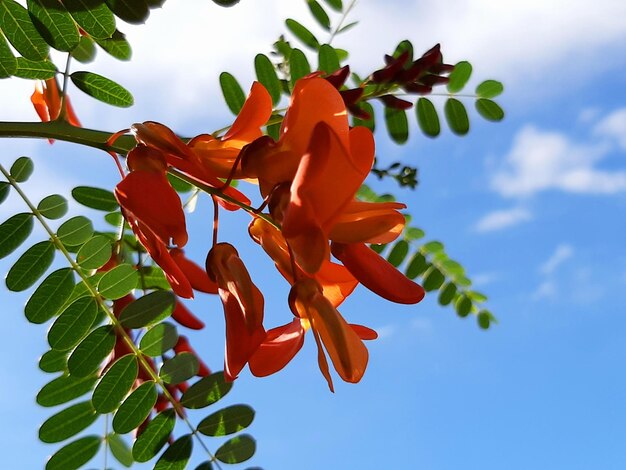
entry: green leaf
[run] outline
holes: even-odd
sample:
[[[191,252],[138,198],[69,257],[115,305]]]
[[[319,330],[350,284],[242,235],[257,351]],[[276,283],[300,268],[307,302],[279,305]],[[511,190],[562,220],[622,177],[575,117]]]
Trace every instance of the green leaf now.
[[[327,44],[323,44],[319,50],[319,62],[318,69],[325,72],[330,74],[334,72],[340,68],[340,63],[335,49],[331,46]]]
[[[337,34],[341,34],[351,29],[357,25],[358,25],[359,22],[358,21],[354,21],[343,26],[337,31]]]
[[[111,80],[103,76],[91,72],[81,71],[71,73],[70,77],[75,86],[85,93],[100,101],[114,106],[123,107],[129,107],[133,105],[134,101],[132,94],[122,86]]]
[[[192,409],[200,409],[212,405],[224,397],[232,389],[232,382],[226,382],[222,371],[212,374],[199,380],[184,392],[181,398],[181,403],[185,408]]]
[[[108,262],[112,253],[112,241],[107,236],[101,235],[96,235],[83,244],[79,250],[76,257],[76,261],[83,269],[98,269]]]
[[[232,434],[240,431],[248,427],[253,421],[255,413],[253,409],[247,405],[233,405],[216,412],[202,420],[197,427],[198,431],[207,436],[223,436]]]
[[[406,257],[408,253],[409,247],[408,243],[404,240],[399,240],[394,246],[389,254],[387,258],[389,262],[395,267],[398,267],[403,262]]]
[[[54,64],[48,61],[32,61],[19,56],[17,59],[17,67],[14,75],[17,77],[27,79],[36,79],[45,80],[54,77],[56,70]]]
[[[49,350],[40,357],[38,365],[40,369],[44,372],[49,373],[59,372],[65,370],[67,365],[67,354],[64,352],[53,350]]]
[[[194,354],[189,352],[182,352],[164,362],[159,372],[159,376],[166,384],[177,384],[186,381],[198,373],[199,368],[199,364],[198,360]]]
[[[89,401],[85,401],[74,405],[57,413],[46,420],[39,429],[39,438],[42,442],[49,443],[54,443],[63,441],[75,435],[89,426],[97,419],[98,415]]]
[[[16,72],[17,68],[17,60],[12,51],[10,47],[6,41],[0,29],[0,79],[7,78],[11,76]]]
[[[97,39],[96,43],[110,55],[118,60],[129,61],[132,55],[132,50],[130,44],[126,38],[126,36],[118,30],[116,30],[111,38],[103,39]]]
[[[342,0],[325,0],[328,5],[336,11],[338,12],[342,12],[343,8]]]
[[[140,342],[140,350],[146,355],[154,357],[161,355],[175,346],[178,340],[178,333],[176,327],[172,324],[164,321],[163,323],[157,324],[145,333]]]
[[[226,103],[231,112],[236,115],[239,113],[245,101],[245,95],[243,90],[234,76],[227,72],[222,72],[219,78],[221,89]]]
[[[46,407],[54,406],[68,402],[83,395],[91,390],[97,379],[95,376],[78,377],[63,375],[51,381],[42,388],[37,395],[36,402],[40,405]]]
[[[140,275],[140,281],[138,285],[143,289],[158,289],[167,290],[171,289],[170,285],[165,276],[162,269],[155,265],[151,266],[142,266],[139,271]]]
[[[492,322],[498,323],[497,322],[494,317],[488,310],[484,310],[484,309],[479,312],[477,316],[477,320],[478,324],[481,329],[489,329],[489,326],[490,328]]]
[[[122,310],[119,319],[121,324],[126,328],[142,328],[157,323],[167,317],[173,312],[176,301],[175,295],[170,291],[155,291],[145,295],[129,304]]]
[[[94,391],[92,399],[93,406],[99,413],[103,414],[112,412],[116,410],[124,398],[130,391],[137,377],[138,371],[138,366],[136,357],[132,354],[128,354],[118,359],[106,372],[99,382]]]
[[[418,228],[414,227],[409,227],[404,231],[404,236],[407,241],[414,241],[423,238],[425,235],[424,231]]]
[[[455,65],[453,71],[450,73],[447,88],[450,93],[456,93],[462,90],[467,83],[471,75],[472,71],[472,67],[470,63],[466,61],[461,61]]]
[[[234,464],[243,462],[251,458],[254,454],[256,450],[256,442],[250,435],[244,434],[232,438],[221,446],[215,453],[216,458],[223,463]]]
[[[448,282],[441,288],[439,296],[438,301],[440,305],[445,306],[450,304],[454,298],[457,292],[457,287],[453,282]]]
[[[494,80],[485,80],[476,87],[476,93],[480,98],[484,98],[489,99],[496,97],[502,93],[504,89],[503,85],[501,82]]]
[[[102,0],[63,0],[64,5],[79,26],[92,37],[96,39],[102,39],[111,37],[116,28],[115,16]]]
[[[32,214],[28,213],[20,213],[11,217],[0,225],[0,258],[3,258],[7,256],[17,249],[28,237],[32,231],[33,227],[33,221]]]
[[[297,80],[311,73],[311,69],[308,61],[305,55],[300,49],[294,48],[291,53],[289,58],[290,72],[290,83],[293,88]]]
[[[0,181],[0,203],[4,202],[7,198],[10,193],[11,186],[8,182],[2,181]]]
[[[330,31],[331,27],[330,19],[328,15],[322,6],[315,0],[306,0],[310,11],[313,16],[317,21],[325,30]]]
[[[406,276],[410,279],[413,279],[428,269],[429,265],[425,258],[423,254],[418,252],[413,257],[409,263],[405,272]]]
[[[445,280],[445,276],[441,272],[441,271],[434,266],[432,266],[424,273],[424,280],[422,284],[425,291],[428,292],[438,289],[442,285]]]
[[[440,121],[436,110],[432,102],[426,98],[421,97],[418,101],[416,107],[416,113],[419,126],[423,133],[430,137],[437,137],[440,133]]]
[[[81,36],[78,44],[71,52],[71,56],[78,61],[82,63],[89,63],[95,59],[96,51],[94,40],[89,37],[85,36]]]
[[[391,138],[396,144],[404,144],[408,139],[409,132],[407,115],[405,110],[396,109],[388,107],[385,107],[385,120],[388,132]]]
[[[92,224],[90,220],[83,216],[76,216],[63,223],[57,230],[57,236],[63,244],[71,246],[81,245],[91,238],[94,232]]]
[[[259,82],[264,85],[272,98],[273,105],[277,105],[280,100],[281,94],[281,86],[274,66],[269,58],[263,54],[257,54],[254,62],[256,75]]]
[[[136,24],[144,24],[150,13],[147,2],[144,0],[106,0],[107,5],[115,15],[127,23]]]
[[[102,440],[101,436],[88,436],[77,440],[63,447],[54,454],[48,461],[44,470],[74,470],[78,469],[94,457],[97,453],[100,447]]]
[[[34,61],[43,60],[47,57],[49,48],[47,43],[41,36],[33,24],[27,10],[21,5],[13,0],[0,0],[0,27],[6,38],[23,57]]]
[[[392,56],[396,58],[400,57],[406,50],[409,54],[407,62],[413,62],[414,49],[412,43],[408,40],[404,39],[397,46]]]
[[[141,425],[150,413],[158,398],[156,388],[154,382],[149,381],[143,383],[128,396],[120,406],[115,414],[112,423],[113,429],[120,434],[126,434]]]
[[[298,22],[290,18],[286,19],[285,23],[290,32],[305,45],[314,50],[317,50],[319,47],[319,42],[317,39],[308,29]]]
[[[449,98],[446,102],[444,108],[445,117],[450,128],[456,135],[464,135],[468,133],[469,129],[469,119],[464,105],[458,100],[454,98]]]
[[[487,120],[496,122],[501,121],[504,117],[504,112],[500,106],[492,100],[482,98],[475,101],[475,105],[476,109],[481,116]]]
[[[425,253],[435,253],[440,252],[444,250],[444,246],[441,242],[437,241],[431,241],[429,242],[424,244],[421,248],[421,250]]]
[[[193,446],[193,438],[191,434],[182,436],[169,446],[157,461],[153,470],[184,470],[192,452]]]
[[[86,338],[85,337],[68,358],[68,369],[71,375],[78,377],[85,377],[91,374],[99,368],[103,361],[113,349],[116,341],[116,336],[112,325],[104,325],[94,330]]]
[[[186,193],[191,191],[194,187],[193,185],[169,173],[167,175],[168,180],[173,188],[178,192],[182,193]]]
[[[66,214],[68,209],[67,200],[61,195],[56,194],[48,196],[41,200],[37,207],[38,211],[45,217],[49,219],[58,219],[62,217]]]
[[[59,313],[59,312],[71,295],[74,287],[74,276],[72,268],[63,268],[52,273],[42,282],[28,300],[24,309],[26,318],[32,323],[39,324],[44,323]]]
[[[123,297],[132,291],[137,285],[138,279],[139,279],[137,271],[129,264],[122,264],[105,273],[98,283],[98,290],[103,297],[113,300]]]
[[[94,299],[90,297],[83,297],[76,300],[67,307],[56,320],[51,327],[48,333],[48,342],[53,349],[64,351],[68,350],[76,346],[89,331],[96,318],[98,311],[98,305]]]
[[[132,454],[135,461],[140,462],[147,462],[155,456],[167,442],[170,435],[174,428],[176,421],[176,415],[174,409],[166,409],[157,415],[152,419],[144,430],[137,438],[132,448]]]
[[[109,212],[114,211],[119,209],[119,205],[113,193],[105,189],[85,186],[79,186],[72,189],[71,193],[73,198],[82,205],[94,209]]]
[[[465,317],[471,312],[472,306],[472,302],[470,298],[465,295],[460,295],[457,299],[455,303],[455,307],[457,314],[461,317]]]
[[[13,164],[10,169],[10,175],[16,182],[20,183],[24,182],[28,180],[32,174],[34,170],[34,165],[32,160],[28,157],[22,156],[17,159]]]
[[[44,241],[36,244],[29,248],[16,262],[9,271],[6,278],[6,284],[8,289],[12,291],[22,291],[27,289],[33,285],[45,272],[49,268],[53,261],[55,252],[54,244],[50,241]]]
[[[375,115],[373,107],[369,102],[364,101],[364,102],[359,103],[360,108],[364,111],[369,114],[370,118],[366,120],[355,117],[353,122],[354,126],[363,126],[369,128],[373,132],[375,129]]]
[[[118,434],[114,433],[110,433],[106,438],[108,442],[111,453],[117,461],[127,468],[131,467],[134,462],[132,455],[131,450],[122,437]]]
[[[27,0],[28,10],[34,25],[48,44],[59,51],[68,52],[72,50],[78,45],[80,36],[76,25],[71,16],[63,6],[59,0]]]

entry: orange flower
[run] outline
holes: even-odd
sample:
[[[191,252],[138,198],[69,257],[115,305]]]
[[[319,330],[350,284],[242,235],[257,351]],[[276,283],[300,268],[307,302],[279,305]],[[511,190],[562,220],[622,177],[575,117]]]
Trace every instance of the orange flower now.
[[[35,90],[31,97],[31,101],[42,122],[47,122],[58,119],[61,109],[61,99],[57,80],[53,77],[44,81],[37,81],[35,84]],[[80,127],[81,125],[67,96],[66,97],[66,104],[67,122],[74,126]]]
[[[260,291],[252,282],[248,272],[234,247],[227,243],[217,243],[208,254],[206,264],[207,273],[214,279],[218,286],[219,292],[224,308],[226,328],[226,346],[224,376],[227,380],[232,381],[236,378],[250,358],[266,338],[266,332],[263,326],[263,316],[264,300]]]

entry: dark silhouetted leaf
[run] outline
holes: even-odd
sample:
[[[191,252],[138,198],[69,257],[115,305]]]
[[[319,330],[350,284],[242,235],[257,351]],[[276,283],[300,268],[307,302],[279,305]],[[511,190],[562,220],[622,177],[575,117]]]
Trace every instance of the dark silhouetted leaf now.
[[[391,251],[387,257],[388,260],[393,266],[398,267],[403,262],[406,257],[408,253],[409,247],[408,243],[404,240],[399,240],[393,247]]]
[[[445,280],[445,276],[441,272],[441,271],[434,266],[431,266],[424,274],[424,280],[422,284],[425,291],[428,292],[438,289],[442,285]]]
[[[184,470],[188,461],[191,456],[193,445],[192,434],[183,435],[170,445],[157,461],[154,467],[154,470]]]
[[[150,13],[147,2],[144,0],[106,0],[106,3],[116,16],[128,23],[135,24],[144,24]]]
[[[38,365],[40,370],[47,373],[51,373],[63,371],[66,369],[67,363],[67,353],[65,352],[53,350],[49,350],[40,357]]]
[[[16,262],[9,271],[6,278],[6,285],[9,290],[14,291],[22,291],[27,289],[33,285],[45,272],[50,266],[54,258],[55,248],[53,243],[49,241],[44,241],[36,244],[29,248]]]
[[[455,307],[457,314],[461,317],[465,317],[471,312],[472,306],[472,302],[470,298],[465,295],[460,295],[457,299],[455,303]]]
[[[48,44],[59,51],[68,52],[74,49],[79,43],[79,34],[77,26],[71,16],[63,6],[59,0],[27,0],[28,10],[34,25]]]
[[[444,306],[449,305],[453,301],[455,296],[457,292],[457,288],[455,284],[450,281],[441,288],[440,293],[438,299],[439,304]]]
[[[71,74],[70,77],[75,86],[85,93],[93,97],[98,100],[111,105],[121,107],[129,107],[133,105],[134,101],[131,93],[123,87],[115,82],[103,76],[91,72],[79,71]]]
[[[328,5],[336,11],[338,12],[342,12],[343,8],[342,0],[325,0]]]
[[[408,278],[413,279],[421,274],[428,269],[429,265],[425,258],[423,254],[418,252],[416,253],[408,264],[405,273]]]

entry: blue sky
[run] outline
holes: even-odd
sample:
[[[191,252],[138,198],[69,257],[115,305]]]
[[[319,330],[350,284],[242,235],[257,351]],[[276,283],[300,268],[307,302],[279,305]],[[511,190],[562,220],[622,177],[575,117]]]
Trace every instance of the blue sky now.
[[[416,191],[395,191],[429,238],[444,241],[448,254],[465,266],[477,289],[489,295],[489,307],[501,323],[487,332],[479,330],[473,319],[460,319],[430,297],[416,307],[395,306],[362,289],[340,308],[347,319],[376,328],[382,337],[368,344],[371,364],[359,385],[336,383],[336,394],[330,394],[317,367],[314,344],[308,339],[303,351],[281,374],[258,380],[243,372],[227,401],[254,405],[258,415],[250,431],[258,440],[258,452],[252,463],[268,469],[378,468],[440,470],[475,469],[622,469],[626,464],[626,382],[621,372],[626,362],[626,325],[620,293],[626,289],[626,223],[626,103],[621,94],[626,85],[626,4],[613,0],[530,2],[483,0],[456,2],[450,0],[377,2],[361,0],[352,15],[362,23],[335,44],[350,49],[355,71],[371,71],[399,40],[409,37],[419,52],[440,41],[446,61],[470,60],[475,75],[468,89],[487,77],[504,81],[507,92],[498,100],[508,113],[504,122],[492,125],[471,114],[472,131],[463,139],[446,132],[433,141],[415,131],[406,146],[396,147],[378,132],[378,154],[383,162],[401,159],[420,168],[420,184]],[[84,126],[115,130],[146,119],[162,121],[182,134],[192,135],[220,128],[231,119],[219,96],[217,77],[222,69],[235,73],[243,83],[250,83],[254,53],[268,50],[286,15],[309,22],[303,2],[244,2],[235,9],[219,10],[207,2],[169,3],[141,28],[127,28],[136,60],[123,65],[101,56],[89,68],[116,79],[135,93],[137,105],[129,110],[112,109],[71,94]],[[0,345],[0,374],[5,384],[0,390],[0,412],[5,426],[0,446],[7,468],[39,468],[56,447],[38,444],[36,430],[52,411],[34,406],[34,394],[49,378],[36,370],[37,354],[46,350],[45,327],[29,326],[20,311],[29,294],[5,294],[5,339]],[[37,171],[27,188],[34,199],[81,184],[114,185],[116,172],[105,154],[57,142],[0,141],[3,165],[24,153],[34,158]],[[246,263],[266,295],[268,320],[275,325],[287,320],[286,285],[253,245],[239,235],[246,217],[226,219],[222,237],[234,236]],[[218,301],[202,296],[191,306],[207,323],[206,329],[190,337],[212,367],[219,370],[223,355],[223,321]],[[30,83],[17,80],[2,83],[1,120],[36,119],[29,107]],[[190,253],[200,262],[208,246],[207,204],[201,204],[192,221],[192,233],[207,234],[192,240]],[[5,217],[20,203],[12,200],[0,208]],[[382,191],[396,188],[371,180],[372,185]],[[0,264],[6,272],[18,253]],[[260,22],[264,11],[278,16]],[[176,21],[175,31],[166,29],[167,20]],[[101,457],[92,466],[101,468]]]

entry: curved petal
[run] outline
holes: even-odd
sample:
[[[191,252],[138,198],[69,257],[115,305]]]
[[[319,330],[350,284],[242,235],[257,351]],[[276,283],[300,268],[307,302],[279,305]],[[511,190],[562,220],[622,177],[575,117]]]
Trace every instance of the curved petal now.
[[[175,262],[184,273],[193,288],[198,291],[206,293],[217,294],[218,292],[218,287],[216,283],[210,279],[206,271],[196,264],[188,259],[184,254],[184,251],[176,248],[170,250],[170,253]]]
[[[396,210],[406,208],[404,204],[392,202],[377,203],[363,202],[354,200],[346,207],[337,219],[330,232],[329,238],[334,241],[342,243],[390,243],[401,234],[405,224],[405,216]]]
[[[409,279],[392,265],[364,244],[357,243],[349,244],[333,243],[331,245],[332,254],[343,263],[354,276],[366,287],[387,300],[403,304],[415,304],[422,300],[425,294],[424,289],[419,285]]]
[[[272,112],[272,100],[270,94],[262,84],[255,81],[252,86],[249,94],[243,106],[228,132],[223,136],[222,140],[234,140],[248,143],[262,135],[260,128],[269,120]]]
[[[258,377],[263,377],[276,373],[286,366],[300,350],[304,342],[304,335],[305,331],[299,318],[295,318],[291,323],[272,329],[267,332],[267,338],[260,346],[252,356],[249,361],[249,365],[251,373]]]
[[[180,301],[176,300],[176,304],[171,316],[177,322],[181,325],[194,330],[199,330],[204,328],[205,324],[196,316]]]

